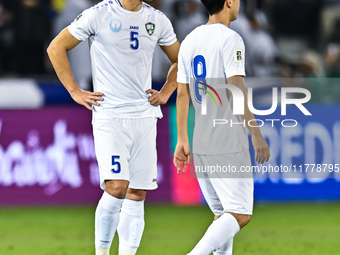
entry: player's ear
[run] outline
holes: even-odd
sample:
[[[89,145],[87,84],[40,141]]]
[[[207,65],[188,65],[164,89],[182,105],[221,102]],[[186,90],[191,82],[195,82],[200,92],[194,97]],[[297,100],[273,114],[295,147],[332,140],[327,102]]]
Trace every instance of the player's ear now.
[[[229,10],[231,8],[233,0],[226,0],[225,3],[225,8],[226,6]]]

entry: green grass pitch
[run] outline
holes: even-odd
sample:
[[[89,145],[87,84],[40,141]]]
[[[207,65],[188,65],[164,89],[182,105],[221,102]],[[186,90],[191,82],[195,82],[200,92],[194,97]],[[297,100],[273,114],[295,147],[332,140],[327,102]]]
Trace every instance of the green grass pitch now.
[[[340,255],[340,204],[289,204],[285,205],[255,205],[253,220],[234,238],[234,255]],[[58,207],[42,208],[0,208],[0,255],[94,255],[94,247],[93,243],[94,233],[94,207]],[[151,205],[146,205],[146,227],[138,255],[184,255],[188,253],[202,236],[212,220],[212,215],[208,207],[182,207]],[[118,243],[116,235],[111,251],[112,255],[118,254],[117,249]]]

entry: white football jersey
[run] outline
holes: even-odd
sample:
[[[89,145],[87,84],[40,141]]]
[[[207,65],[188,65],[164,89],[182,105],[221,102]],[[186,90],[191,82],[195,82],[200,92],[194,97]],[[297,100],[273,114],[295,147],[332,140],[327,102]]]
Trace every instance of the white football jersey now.
[[[93,120],[99,119],[122,118],[131,118],[162,117],[160,107],[154,107],[148,101],[149,96],[144,92],[151,88],[151,71],[153,55],[157,43],[162,46],[169,46],[176,42],[176,37],[171,23],[165,15],[147,4],[143,3],[140,11],[134,12],[128,11],[123,8],[118,0],[110,1],[106,0],[86,10],[76,18],[76,20],[67,28],[76,39],[83,41],[89,39],[91,57],[92,61],[92,71],[94,87],[94,91],[104,93],[104,101],[100,102],[101,106],[94,106]]]
[[[230,93],[225,89],[218,88],[214,91],[201,83],[209,85],[214,88],[214,85],[221,84],[227,84],[227,79],[236,75],[245,76],[245,48],[242,38],[235,32],[228,27],[220,23],[203,25],[197,28],[186,37],[181,46],[179,56],[177,82],[185,84],[189,84],[191,97],[195,110],[195,124],[193,142],[193,152],[197,154],[211,155],[238,152],[249,148],[247,132],[243,119],[238,115],[233,115],[232,100]],[[202,115],[202,101],[204,95],[207,101],[206,115]],[[214,127],[214,120],[221,120],[215,123],[220,123]]]

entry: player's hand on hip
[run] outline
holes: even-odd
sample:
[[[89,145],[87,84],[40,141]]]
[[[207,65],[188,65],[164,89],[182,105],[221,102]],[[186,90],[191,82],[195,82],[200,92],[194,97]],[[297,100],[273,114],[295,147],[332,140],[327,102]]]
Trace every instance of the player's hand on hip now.
[[[149,102],[154,106],[162,105],[166,104],[169,98],[168,96],[163,93],[153,89],[150,89],[146,91],[146,94],[151,94],[151,96],[149,98]]]
[[[175,150],[173,162],[177,169],[177,173],[180,174],[183,167],[183,173],[186,173],[186,171],[188,164],[190,167],[191,155],[191,151],[190,146],[188,142],[178,142],[178,143]]]
[[[71,97],[72,97],[74,101],[81,105],[85,106],[87,109],[92,110],[94,109],[89,104],[99,106],[101,105],[96,101],[104,101],[104,98],[102,97],[104,94],[100,92],[90,92],[79,89],[80,90],[74,91],[76,92],[71,93]]]
[[[256,154],[255,159],[257,163],[263,164],[264,162],[268,162],[270,155],[269,147],[267,143],[260,133],[259,135],[252,135],[252,141]]]

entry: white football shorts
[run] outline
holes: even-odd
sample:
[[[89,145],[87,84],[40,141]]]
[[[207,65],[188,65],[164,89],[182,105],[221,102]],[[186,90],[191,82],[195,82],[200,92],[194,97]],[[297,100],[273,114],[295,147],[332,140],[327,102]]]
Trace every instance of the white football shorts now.
[[[219,173],[215,173],[212,175],[207,172],[199,175],[199,176],[204,178],[197,178],[204,197],[213,213],[219,216],[226,212],[230,212],[247,215],[252,215],[253,209],[253,193],[254,187],[252,173],[240,174],[233,174],[229,175],[223,172]],[[241,167],[250,166],[251,168],[251,161],[249,151],[248,149],[244,149],[243,151],[235,153],[212,155],[208,155],[194,154],[194,165],[199,167],[216,166],[234,166],[234,169],[241,169]],[[245,177],[238,178],[243,175]]]
[[[105,191],[105,181],[110,180],[125,180],[129,181],[129,188],[135,189],[152,190],[157,189],[157,163],[156,140],[157,131],[156,126],[157,122],[157,118],[138,118],[136,119],[124,119],[96,120],[93,124],[93,130],[95,145],[95,151],[99,167],[100,179],[100,187]]]

